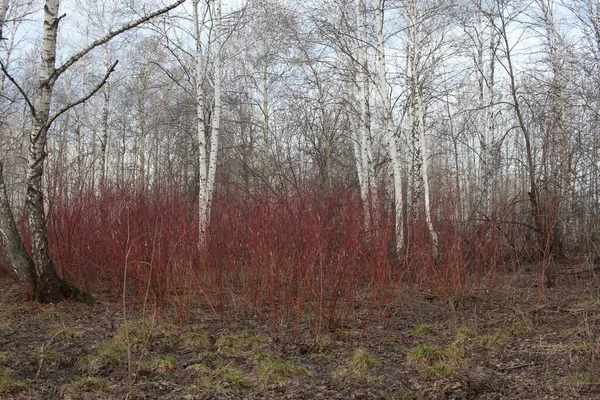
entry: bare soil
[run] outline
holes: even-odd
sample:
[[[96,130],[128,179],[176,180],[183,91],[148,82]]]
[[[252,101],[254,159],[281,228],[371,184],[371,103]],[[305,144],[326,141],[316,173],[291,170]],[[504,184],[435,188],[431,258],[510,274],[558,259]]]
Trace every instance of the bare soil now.
[[[503,278],[502,283],[474,288],[452,300],[428,293],[409,292],[383,313],[372,310],[358,310],[351,325],[317,333],[306,328],[273,330],[260,319],[251,317],[223,319],[204,309],[195,310],[184,324],[166,317],[158,319],[128,311],[125,317],[120,304],[99,297],[93,306],[68,301],[57,305],[45,305],[24,301],[23,289],[12,278],[0,279],[0,399],[407,399],[600,399],[600,291],[594,269],[565,264],[558,267],[555,287],[548,289],[541,285],[540,273],[523,271]]]

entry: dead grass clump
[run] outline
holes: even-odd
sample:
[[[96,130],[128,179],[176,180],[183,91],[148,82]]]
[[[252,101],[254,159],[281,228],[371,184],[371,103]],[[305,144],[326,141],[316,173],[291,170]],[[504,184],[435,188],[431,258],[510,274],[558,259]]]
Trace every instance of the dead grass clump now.
[[[422,344],[412,349],[408,355],[407,360],[408,364],[416,368],[422,375],[432,377],[445,377],[454,375],[456,372],[456,368],[460,367],[464,365],[464,349],[454,344],[444,348],[433,345]]]
[[[262,352],[267,349],[270,342],[270,338],[260,335],[239,334],[235,335],[225,335],[218,338],[215,344],[216,353],[221,355],[237,357],[250,357],[258,355]]]
[[[81,362],[81,367],[89,373],[92,374],[110,366],[117,366],[124,362],[124,357],[126,353],[124,345],[120,343],[112,341],[108,341],[103,343],[102,343],[97,347],[93,353],[86,357]]]
[[[212,390],[237,389],[248,389],[256,386],[256,381],[248,374],[236,366],[232,362],[225,363],[217,362],[212,369],[205,364],[200,363],[189,366],[186,370],[196,375],[199,385],[195,385],[195,391]]]
[[[333,374],[332,379],[334,386],[341,387],[347,386],[354,387],[359,387],[376,383],[381,380],[381,377],[376,376],[375,373],[378,369],[380,364],[365,348],[357,348],[354,352],[350,359],[346,362],[344,366],[337,369]]]
[[[0,369],[0,394],[14,394],[31,390],[31,386],[28,382],[15,379],[10,371],[4,369]]]
[[[286,383],[289,379],[297,377],[303,377],[311,375],[309,370],[304,366],[296,362],[284,360],[264,360],[257,366],[256,371],[258,374],[260,381],[267,383],[273,383],[282,384]]]

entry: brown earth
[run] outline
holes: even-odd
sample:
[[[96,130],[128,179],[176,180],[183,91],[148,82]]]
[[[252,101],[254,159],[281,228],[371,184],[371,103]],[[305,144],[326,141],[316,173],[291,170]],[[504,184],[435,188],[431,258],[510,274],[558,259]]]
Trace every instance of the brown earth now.
[[[451,301],[426,293],[407,292],[403,299],[389,306],[385,317],[372,319],[373,312],[358,312],[352,326],[318,333],[287,331],[274,332],[257,318],[231,318],[226,322],[207,311],[196,311],[184,325],[129,312],[126,324],[121,305],[100,298],[93,306],[72,302],[46,306],[24,301],[23,289],[10,278],[0,279],[0,399],[417,399],[600,399],[600,293],[597,274],[591,268],[560,265],[555,288],[540,287],[540,272],[523,272],[506,277],[502,284],[471,289],[459,299]]]

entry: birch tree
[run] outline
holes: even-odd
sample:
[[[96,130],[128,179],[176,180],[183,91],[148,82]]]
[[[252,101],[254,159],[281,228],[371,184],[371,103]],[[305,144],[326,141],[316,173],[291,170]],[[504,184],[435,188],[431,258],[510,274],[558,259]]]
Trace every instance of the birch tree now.
[[[592,254],[598,255],[598,242],[592,239],[600,236],[597,211],[600,207],[600,154],[600,137],[598,133],[600,129],[600,98],[598,90],[598,82],[600,82],[600,3],[596,0],[573,0],[568,3],[569,9],[575,17],[578,26],[583,33],[579,56],[577,62],[578,71],[580,76],[584,77],[580,89],[583,104],[586,110],[586,124],[581,127],[577,137],[579,148],[586,151],[588,157],[577,157],[581,163],[581,170],[589,173],[582,172],[577,184],[586,190],[580,191],[580,225],[574,228],[576,232],[581,232],[578,236],[582,240],[587,243],[586,248],[592,248]],[[585,202],[589,202],[586,208],[581,207]],[[572,225],[570,231],[574,230]]]
[[[496,62],[500,38],[489,18],[495,18],[495,3],[481,0],[475,0],[463,11],[467,14],[463,23],[463,28],[469,40],[466,46],[466,52],[471,59],[477,85],[477,108],[474,112],[475,128],[479,146],[479,184],[480,196],[476,210],[486,218],[490,213],[497,175],[500,167],[499,162],[500,152],[504,138],[498,136],[496,126],[497,101],[498,96]]]
[[[109,113],[111,94],[111,83],[109,78],[104,86],[102,90],[102,102],[101,125],[100,148],[99,163],[100,161],[100,184],[101,188],[106,185],[107,175],[108,150],[109,132]],[[113,0],[109,5],[110,9],[107,19],[107,28],[109,32],[114,29],[117,5],[117,1]],[[110,61],[110,47],[108,42],[102,46],[103,54],[103,62],[104,74],[108,73],[111,64]]]
[[[570,169],[571,163],[569,149],[570,145],[569,140],[570,136],[565,124],[566,106],[566,81],[564,71],[564,66],[567,61],[565,45],[557,26],[554,10],[555,6],[553,0],[537,0],[541,15],[541,20],[544,31],[545,46],[548,54],[551,74],[548,96],[548,109],[546,113],[542,157],[541,162],[545,169],[546,182],[551,182],[550,193],[559,203],[558,208],[559,212],[555,222],[548,227],[549,232],[550,248],[555,256],[562,256],[562,237],[564,226],[569,223],[568,202],[569,189],[571,185],[571,173]]]
[[[116,66],[115,62],[96,86],[78,100],[67,105],[51,114],[53,92],[57,80],[62,74],[93,49],[103,45],[118,35],[137,26],[182,4],[185,0],[180,0],[164,8],[154,12],[111,32],[87,46],[69,58],[61,66],[56,67],[57,38],[60,21],[66,16],[59,14],[60,0],[46,0],[44,7],[44,20],[41,46],[41,62],[39,74],[39,81],[33,101],[2,64],[2,71],[19,90],[28,105],[32,120],[32,125],[29,137],[29,150],[28,155],[26,205],[31,235],[31,257],[34,267],[32,272],[26,262],[13,263],[13,269],[32,286],[35,299],[41,302],[59,302],[66,298],[81,295],[79,290],[58,276],[50,255],[44,206],[44,193],[42,181],[46,156],[47,135],[52,123],[62,114],[72,108],[85,102],[101,89]],[[1,226],[10,226],[10,218],[3,211],[0,215],[3,219]],[[10,256],[12,262],[18,258]]]
[[[424,31],[425,17],[424,2],[420,0],[413,0],[407,5],[408,29],[409,33],[407,46],[408,50],[409,101],[408,108],[411,149],[413,156],[411,170],[411,200],[412,206],[417,210],[423,209],[426,222],[432,242],[432,254],[437,257],[439,244],[437,232],[434,227],[432,219],[429,180],[429,157],[425,135],[426,127],[425,121],[426,111],[426,69],[431,69],[435,66],[424,65],[422,50],[426,47],[424,43]],[[436,58],[430,54],[428,58]]]
[[[26,250],[16,224],[12,211],[4,179],[3,161],[0,161],[0,239],[6,250],[9,260],[16,275],[21,281],[28,282],[33,282],[35,278],[35,266],[31,257]],[[4,38],[3,34],[4,30],[5,17],[8,9],[8,0],[2,0],[0,3],[0,38]],[[2,85],[2,92],[5,86]]]
[[[199,154],[199,243],[202,247],[206,240],[207,228],[210,221],[211,207],[215,184],[221,115],[221,55],[223,43],[223,36],[221,26],[222,21],[221,0],[213,0],[212,3],[200,4],[200,0],[194,0],[194,22],[196,49],[196,111]],[[214,76],[213,80],[214,94],[210,125],[209,129],[205,116],[206,98],[204,87],[207,79],[209,47],[214,46]],[[214,26],[208,38],[214,38],[205,45],[203,39],[204,35],[203,31],[209,15]]]
[[[369,98],[370,92],[368,58],[368,53],[367,14],[365,0],[356,0],[355,19],[356,43],[354,60],[356,60],[356,95],[360,110],[359,125],[354,138],[354,146],[357,171],[362,201],[365,206],[364,210],[365,214],[365,225],[367,229],[369,228],[372,197],[376,190],[376,180],[374,167],[373,148],[373,138],[371,130],[371,116]]]
[[[396,133],[396,128],[394,123],[390,95],[390,87],[387,79],[384,28],[384,8],[385,0],[374,0],[377,42],[377,57],[378,73],[376,82],[376,86],[382,105],[384,135],[390,160],[394,193],[395,228],[396,250],[400,256],[404,243],[404,206],[402,188],[403,188],[401,162],[398,150],[398,141]]]

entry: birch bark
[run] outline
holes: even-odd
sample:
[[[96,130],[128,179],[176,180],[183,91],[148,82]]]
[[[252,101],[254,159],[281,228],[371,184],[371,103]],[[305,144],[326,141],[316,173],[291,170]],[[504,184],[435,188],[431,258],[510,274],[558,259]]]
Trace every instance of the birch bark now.
[[[384,33],[384,0],[377,0],[374,5],[375,9],[377,40],[378,70],[377,89],[383,105],[384,134],[386,141],[391,164],[394,193],[395,226],[396,248],[399,256],[404,246],[404,206],[402,192],[402,179],[400,159],[398,152],[398,146],[393,119],[389,89],[386,73],[385,46]]]
[[[208,203],[208,195],[206,191],[208,179],[207,162],[207,149],[208,145],[205,127],[204,107],[205,97],[203,88],[206,75],[206,69],[203,58],[203,51],[202,37],[206,14],[206,9],[199,10],[200,0],[194,0],[194,23],[196,46],[196,119],[199,153],[198,157],[199,169],[199,236],[199,241],[200,245],[204,245],[205,241],[209,210]]]
[[[552,74],[552,80],[550,88],[550,108],[546,123],[546,135],[545,146],[550,148],[543,151],[544,156],[542,160],[543,165],[548,165],[546,168],[549,173],[546,178],[549,181],[554,181],[553,190],[554,198],[559,201],[558,210],[559,214],[552,226],[548,226],[549,244],[550,250],[554,256],[563,257],[562,240],[562,234],[570,221],[570,214],[567,209],[567,203],[568,191],[571,185],[571,168],[572,162],[570,158],[568,133],[565,127],[565,97],[566,83],[564,78],[563,63],[565,58],[563,41],[557,28],[554,13],[554,0],[539,0],[545,32],[546,45],[548,50]]]
[[[3,165],[0,161],[0,233],[2,242],[7,251],[8,258],[13,270],[20,281],[30,284],[35,293],[35,267],[32,259],[26,250],[16,225],[10,204],[4,180],[3,171]]]
[[[222,76],[222,50],[223,44],[222,19],[221,0],[215,0],[214,16],[215,46],[214,97],[213,119],[211,128],[210,151],[210,155],[208,171],[207,191],[208,209],[210,214],[210,212],[215,186],[215,182],[219,141],[222,104],[222,84],[221,80]]]
[[[0,38],[4,40],[3,31],[6,16],[8,9],[8,0],[0,0]]]
[[[74,55],[57,68],[55,68],[58,26],[62,16],[59,16],[59,0],[46,0],[44,10],[44,20],[42,36],[42,50],[38,85],[35,91],[35,99],[32,103],[27,95],[3,67],[3,71],[17,87],[25,99],[32,117],[32,124],[29,140],[27,175],[26,207],[29,219],[31,239],[31,256],[34,266],[30,274],[24,273],[20,276],[32,280],[35,299],[41,302],[59,302],[68,297],[75,297],[81,295],[81,291],[72,285],[58,277],[49,252],[47,229],[44,208],[43,186],[44,164],[46,157],[46,147],[48,130],[55,119],[72,108],[85,102],[100,90],[117,64],[112,65],[102,81],[94,88],[78,100],[68,104],[63,108],[50,115],[54,85],[59,76],[93,49],[106,43],[118,35],[137,26],[182,4],[186,0],[179,0],[169,6],[149,14],[118,29],[95,41]],[[11,227],[10,219],[12,213],[4,200],[5,196],[0,195],[0,227]],[[19,245],[11,256],[11,258],[18,257]]]
[[[495,62],[499,39],[494,29],[483,21],[486,12],[490,17],[494,15],[495,6],[492,2],[489,10],[484,10],[482,0],[476,2],[477,14],[477,24],[480,31],[474,35],[476,39],[477,56],[475,66],[478,73],[479,97],[479,110],[478,123],[480,175],[481,195],[479,210],[485,217],[490,213],[493,194],[494,184],[497,173],[499,150],[501,143],[496,141],[494,117],[495,97]],[[488,43],[486,47],[486,33],[489,29]]]
[[[420,0],[413,0],[409,12],[409,60],[411,81],[410,85],[411,107],[410,113],[412,121],[412,141],[416,159],[412,160],[417,163],[413,167],[413,182],[418,182],[418,188],[414,188],[413,196],[419,196],[413,200],[418,204],[422,199],[426,223],[432,242],[432,253],[435,259],[438,255],[439,245],[437,232],[434,227],[431,211],[430,192],[428,173],[429,165],[428,152],[425,135],[425,106],[424,91],[422,75],[423,63],[421,59],[421,48],[423,41],[423,30],[422,9],[423,5]]]
[[[221,81],[221,54],[223,43],[221,28],[222,21],[221,0],[214,0],[212,13],[214,42],[214,75],[213,79],[214,91],[213,107],[210,130],[210,135],[208,135],[204,112],[206,100],[203,85],[207,77],[207,64],[204,59],[203,54],[202,31],[209,8],[203,9],[201,14],[199,8],[199,0],[194,1],[194,18],[196,42],[196,101],[197,123],[199,150],[199,246],[205,245],[215,184],[220,128],[222,102],[221,97],[222,86]]]
[[[373,166],[373,158],[371,128],[371,119],[369,99],[369,90],[367,46],[366,27],[366,9],[364,0],[356,0],[356,34],[357,40],[356,53],[357,67],[356,76],[357,96],[360,108],[360,117],[358,133],[358,137],[355,141],[357,146],[356,157],[358,174],[362,200],[364,205],[365,221],[365,228],[369,228],[370,220],[372,196],[375,191],[375,174]]]
[[[109,112],[111,89],[110,83],[108,80],[103,89],[103,98],[101,122],[100,156],[100,187],[104,188],[106,184],[108,149],[109,127]],[[108,73],[110,66],[109,47],[106,43],[103,50],[104,56],[104,63],[105,73]]]
[[[45,302],[54,302],[63,300],[65,295],[50,257],[44,208],[42,179],[44,170],[44,161],[46,157],[46,146],[49,116],[53,88],[56,80],[55,65],[58,25],[60,20],[58,0],[47,0],[44,9],[44,22],[42,44],[42,55],[40,69],[39,85],[36,91],[33,120],[31,129],[28,162],[26,203],[31,234],[31,254],[35,267],[36,282],[35,286],[36,290],[35,296],[38,301]]]

